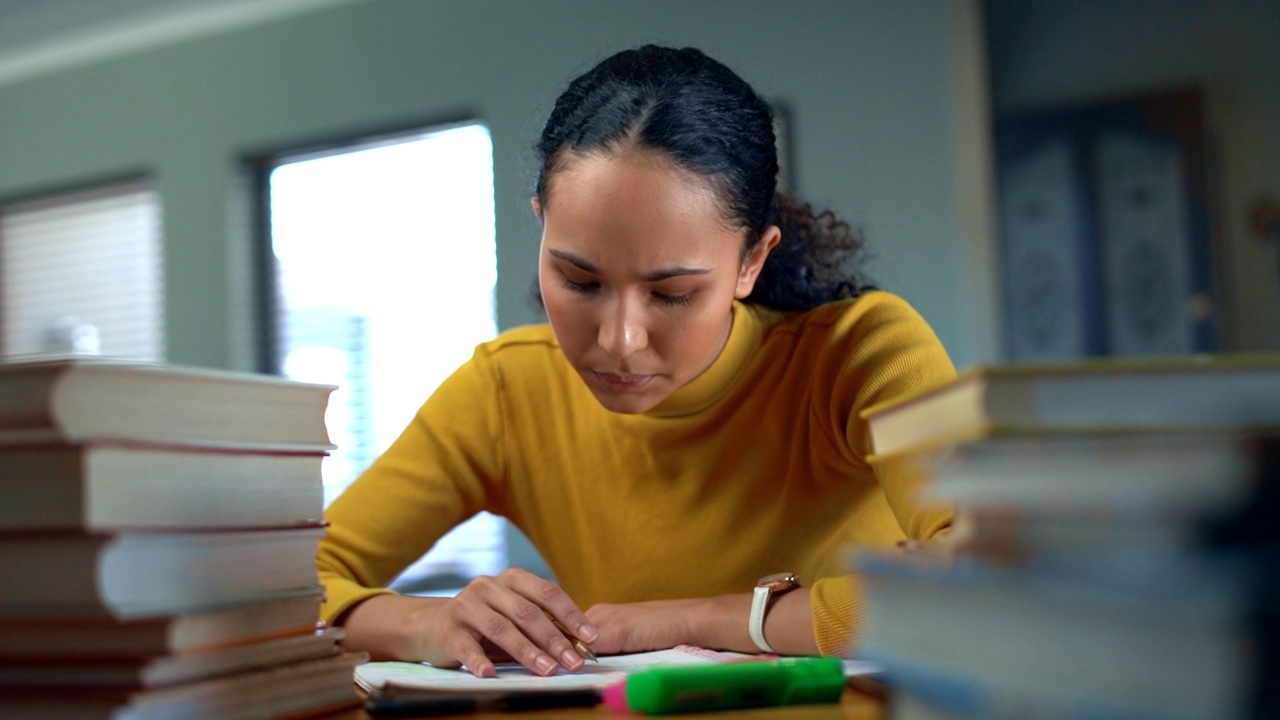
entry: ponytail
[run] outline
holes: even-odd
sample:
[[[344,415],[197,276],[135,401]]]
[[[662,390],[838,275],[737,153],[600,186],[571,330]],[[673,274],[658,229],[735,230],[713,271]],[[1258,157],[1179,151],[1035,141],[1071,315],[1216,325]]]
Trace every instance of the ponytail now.
[[[860,266],[865,260],[864,236],[828,210],[817,213],[811,205],[787,193],[777,192],[774,197],[772,220],[781,230],[781,241],[770,253],[752,292],[745,300],[779,310],[806,310],[828,302],[856,297],[875,288],[863,274]]]

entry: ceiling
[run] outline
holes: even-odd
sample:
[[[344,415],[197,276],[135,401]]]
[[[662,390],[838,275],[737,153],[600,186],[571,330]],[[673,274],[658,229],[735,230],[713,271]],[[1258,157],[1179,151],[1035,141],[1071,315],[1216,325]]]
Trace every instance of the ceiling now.
[[[122,54],[253,24],[354,0],[0,0],[0,85]]]

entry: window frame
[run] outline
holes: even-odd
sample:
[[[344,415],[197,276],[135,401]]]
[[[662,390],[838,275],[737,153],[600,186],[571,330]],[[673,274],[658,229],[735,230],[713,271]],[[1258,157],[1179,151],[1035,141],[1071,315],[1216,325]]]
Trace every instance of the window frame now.
[[[284,375],[281,365],[282,335],[281,328],[283,299],[281,295],[272,229],[271,176],[276,169],[294,163],[403,143],[418,135],[427,135],[465,126],[482,125],[493,138],[491,124],[478,113],[458,113],[443,119],[401,124],[371,132],[345,134],[307,143],[297,143],[253,151],[242,155],[242,165],[249,174],[253,278],[256,366],[261,373]],[[455,592],[463,576],[446,573],[415,574],[412,569],[420,561],[416,560],[390,586],[405,594],[431,595]],[[501,518],[503,525],[498,540],[503,544],[502,561],[505,567],[512,567],[509,544],[512,527],[509,520]],[[501,333],[497,315],[498,294],[496,283],[493,300],[495,331]],[[495,178],[495,213],[497,203]],[[495,256],[497,239],[495,226]]]
[[[487,122],[479,112],[459,112],[410,122],[396,123],[348,132],[338,132],[324,137],[296,142],[266,145],[241,153],[241,164],[249,176],[253,276],[255,348],[255,366],[259,372],[278,376],[284,374],[279,362],[281,337],[278,314],[281,299],[278,285],[271,224],[270,175],[279,167],[306,159],[315,159],[403,141],[406,136],[440,131],[454,127]]]

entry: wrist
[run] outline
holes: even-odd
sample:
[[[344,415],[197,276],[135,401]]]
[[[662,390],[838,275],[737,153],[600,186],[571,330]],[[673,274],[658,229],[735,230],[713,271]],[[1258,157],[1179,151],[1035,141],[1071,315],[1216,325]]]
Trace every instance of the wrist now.
[[[769,611],[774,604],[785,595],[801,587],[799,578],[792,572],[779,572],[761,578],[754,589],[748,625],[748,631],[756,650],[765,653],[776,654],[777,650],[770,644],[765,636],[765,628]]]
[[[745,652],[757,652],[749,636],[748,623],[752,599],[751,594],[731,594],[698,599],[690,614],[690,644],[711,649]]]
[[[392,594],[374,595],[352,607],[344,616],[341,624],[347,633],[343,643],[346,648],[355,651],[368,651],[374,660],[420,661],[425,657],[430,643],[430,630],[439,624],[435,617],[443,604],[442,599],[409,597]]]

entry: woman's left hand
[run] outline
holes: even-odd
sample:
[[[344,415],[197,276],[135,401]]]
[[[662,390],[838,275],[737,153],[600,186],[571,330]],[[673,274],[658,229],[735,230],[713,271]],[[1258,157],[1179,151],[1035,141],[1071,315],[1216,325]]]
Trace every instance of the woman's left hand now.
[[[598,631],[598,638],[590,644],[592,651],[600,655],[664,650],[683,644],[711,649],[751,653],[759,653],[747,629],[753,597],[750,592],[709,597],[665,600],[620,604],[598,604],[586,610],[586,617]],[[813,630],[809,588],[799,588],[780,597],[769,612],[766,633],[772,646],[781,654],[815,655],[819,652]]]
[[[667,649],[683,644],[698,645],[693,629],[696,600],[661,600],[621,604],[598,604],[586,610],[587,619],[599,630],[598,638],[590,644],[592,651],[598,655],[642,652]]]

